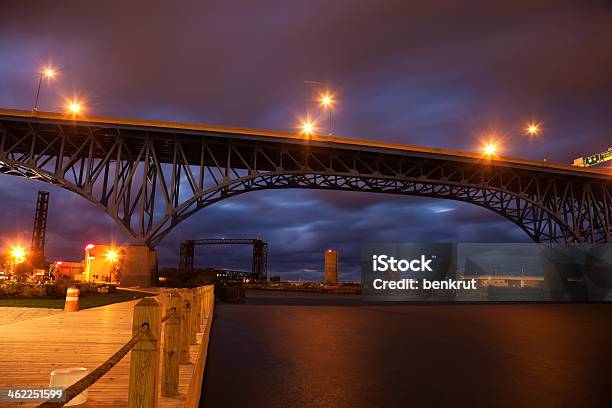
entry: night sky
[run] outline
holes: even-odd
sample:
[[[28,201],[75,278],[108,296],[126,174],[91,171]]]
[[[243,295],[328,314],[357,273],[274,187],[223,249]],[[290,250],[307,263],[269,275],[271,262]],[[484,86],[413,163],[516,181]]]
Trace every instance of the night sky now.
[[[75,1],[36,2],[8,0],[0,8],[0,107],[32,109],[39,70],[50,62],[62,72],[56,81],[43,87],[40,110],[63,111],[66,98],[75,95],[86,100],[88,114],[287,130],[294,130],[308,103],[308,80],[326,82],[339,100],[334,113],[334,133],[343,136],[474,151],[490,134],[502,140],[504,155],[541,159],[545,151],[551,161],[571,163],[574,158],[612,147],[612,3],[608,1],[386,1],[382,0],[236,1],[151,2]],[[185,239],[212,237],[260,237],[269,243],[269,274],[289,279],[320,279],[324,249],[331,247],[340,250],[342,280],[358,280],[360,244],[366,242],[529,242],[527,237],[516,225],[480,207],[451,201],[358,193],[287,190],[244,194],[206,208],[176,228],[158,247],[161,265],[177,266],[179,243]],[[0,175],[0,238],[4,246],[19,237],[29,246],[37,190],[51,190],[50,215],[47,238],[48,259],[79,260],[85,242],[124,242],[127,238],[106,214],[72,193],[40,183]],[[250,251],[246,249],[201,250],[197,258],[198,265],[249,269]],[[533,119],[543,124],[544,147],[523,135],[524,124]],[[319,131],[327,133],[322,111]]]

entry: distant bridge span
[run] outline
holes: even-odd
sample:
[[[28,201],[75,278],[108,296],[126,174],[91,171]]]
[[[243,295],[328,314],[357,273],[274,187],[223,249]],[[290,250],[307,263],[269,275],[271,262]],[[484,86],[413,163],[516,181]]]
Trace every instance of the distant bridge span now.
[[[138,243],[154,247],[178,224],[197,211],[218,201],[249,191],[272,189],[301,188],[384,193],[443,198],[467,202],[492,210],[521,227],[534,241],[567,244],[575,242],[612,242],[612,171],[504,157],[484,158],[480,154],[347,138],[316,135],[307,138],[295,133],[163,122],[84,116],[74,117],[55,113],[0,109],[0,173],[35,179],[60,186],[83,196],[107,212]]]

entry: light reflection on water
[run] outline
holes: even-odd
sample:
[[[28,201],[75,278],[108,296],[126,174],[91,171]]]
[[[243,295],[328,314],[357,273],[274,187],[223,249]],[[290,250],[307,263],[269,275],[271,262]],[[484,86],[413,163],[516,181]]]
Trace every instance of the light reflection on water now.
[[[204,393],[206,406],[295,407],[329,406],[340,407],[385,406],[422,406],[443,405],[492,406],[501,401],[508,406],[580,406],[601,404],[607,396],[609,372],[612,305],[600,304],[437,305],[362,306],[356,298],[325,295],[250,292],[250,297],[244,305],[221,304],[218,308],[210,349]]]

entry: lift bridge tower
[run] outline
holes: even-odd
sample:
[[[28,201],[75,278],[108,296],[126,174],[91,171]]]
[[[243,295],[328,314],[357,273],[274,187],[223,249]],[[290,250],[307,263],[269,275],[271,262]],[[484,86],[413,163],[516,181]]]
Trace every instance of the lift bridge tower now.
[[[253,245],[253,259],[250,272],[234,271],[225,271],[226,278],[237,279],[248,279],[254,282],[265,282],[268,277],[268,243],[258,239],[222,238],[211,238],[207,239],[201,239],[182,241],[180,252],[179,270],[186,272],[193,273],[193,266],[194,250],[196,245]]]
[[[30,251],[32,267],[41,269],[45,267],[45,255],[44,251],[47,219],[49,198],[49,192],[39,190],[35,214],[34,225]]]
[[[252,245],[253,249],[252,268],[250,272],[234,271],[225,271],[223,277],[227,279],[234,280],[248,279],[251,281],[261,283],[267,281],[267,250],[268,244],[260,239],[240,239],[232,238],[228,239],[222,238],[217,239],[210,239],[188,240],[181,243],[180,250],[180,255],[179,270],[188,273],[193,273],[194,269],[194,252],[195,246],[202,245]]]

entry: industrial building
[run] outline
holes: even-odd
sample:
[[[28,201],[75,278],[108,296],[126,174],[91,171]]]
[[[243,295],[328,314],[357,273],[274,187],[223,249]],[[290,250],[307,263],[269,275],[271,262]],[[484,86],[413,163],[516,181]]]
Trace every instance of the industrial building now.
[[[84,267],[83,262],[55,261],[57,262],[52,263],[50,269],[52,275],[56,278],[67,278],[79,281],[83,280],[82,276]]]
[[[51,273],[57,278],[64,277],[83,282],[102,283],[119,283],[121,275],[121,270],[125,253],[125,249],[121,247],[117,247],[110,245],[99,245],[90,243],[85,246],[85,258],[80,262],[75,262],[57,261],[51,265]]]
[[[330,249],[325,251],[324,258],[324,282],[330,284],[338,284],[339,264],[339,256],[338,251]]]
[[[125,255],[125,249],[106,245],[100,245],[88,244],[86,247],[86,256],[84,262],[83,281],[87,282],[104,283],[119,283],[121,267],[121,263]]]

